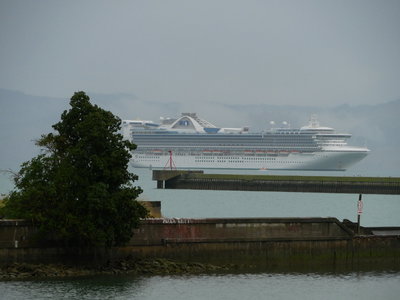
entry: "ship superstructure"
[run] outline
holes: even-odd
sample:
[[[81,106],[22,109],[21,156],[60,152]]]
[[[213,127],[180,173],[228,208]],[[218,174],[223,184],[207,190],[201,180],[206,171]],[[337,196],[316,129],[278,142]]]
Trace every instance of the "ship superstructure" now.
[[[293,170],[344,170],[365,157],[369,152],[368,148],[348,146],[347,141],[352,134],[336,133],[333,128],[320,126],[315,117],[311,118],[308,125],[297,129],[287,128],[273,128],[257,133],[251,133],[248,127],[236,128],[220,128],[203,119],[199,118],[196,113],[183,113],[178,119],[162,118],[160,125],[151,121],[135,120],[123,120],[123,136],[137,145],[137,149],[133,152],[132,163],[133,167],[164,168],[172,156],[177,169],[204,169],[208,168],[227,169],[270,169]]]

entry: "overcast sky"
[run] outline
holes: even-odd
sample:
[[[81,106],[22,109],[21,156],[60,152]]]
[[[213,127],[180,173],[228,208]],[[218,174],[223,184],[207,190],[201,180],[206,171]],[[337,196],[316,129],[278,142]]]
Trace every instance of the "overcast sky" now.
[[[75,91],[82,90],[94,93],[130,93],[143,100],[182,103],[196,102],[312,105],[331,106],[346,103],[355,104],[378,104],[400,98],[400,0],[379,0],[286,1],[226,0],[94,1],[72,1],[38,0],[32,1],[0,0],[0,88],[17,90],[36,95],[69,98]]]

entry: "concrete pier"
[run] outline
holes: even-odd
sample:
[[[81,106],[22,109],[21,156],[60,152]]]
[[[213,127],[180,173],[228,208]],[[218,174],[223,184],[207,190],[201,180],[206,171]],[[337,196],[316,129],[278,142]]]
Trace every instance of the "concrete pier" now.
[[[263,175],[242,175],[220,174],[204,174],[203,171],[179,171],[153,170],[153,180],[157,180],[157,188],[174,189],[191,189],[214,190],[230,190],[253,191],[271,191],[294,192],[336,193],[373,194],[400,194],[400,178],[394,177],[365,177],[323,176],[285,176]]]

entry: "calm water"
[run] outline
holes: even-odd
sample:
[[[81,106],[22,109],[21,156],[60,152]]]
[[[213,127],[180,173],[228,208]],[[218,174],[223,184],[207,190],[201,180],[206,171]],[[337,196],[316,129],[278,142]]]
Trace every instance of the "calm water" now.
[[[268,273],[246,274],[228,274],[189,276],[159,276],[145,277],[117,276],[81,278],[53,280],[41,280],[0,282],[0,299],[399,299],[400,291],[400,272],[380,271],[346,272],[336,273],[332,270],[322,273]],[[142,200],[161,201],[163,216],[181,218],[238,217],[336,217],[340,220],[345,218],[356,221],[358,195],[264,192],[165,190],[155,189],[156,183],[151,181],[151,170],[138,169],[134,171],[141,177],[137,183],[146,191],[140,196]],[[361,220],[362,226],[400,226],[400,196],[363,195],[364,211]],[[348,176],[353,174],[333,173],[327,175],[344,175]],[[213,171],[215,174],[229,171]]]
[[[335,217],[340,220],[347,219],[355,222],[357,218],[357,208],[358,194],[331,194],[309,193],[261,192],[181,190],[164,190],[156,189],[156,182],[151,180],[152,171],[145,169],[136,169],[135,173],[139,175],[138,185],[142,187],[145,192],[139,197],[144,200],[162,201],[162,212],[165,217],[188,218],[241,217]],[[361,219],[362,226],[400,226],[400,195],[363,195],[364,210]],[[305,175],[314,175],[351,176],[351,174],[335,173],[320,173],[312,172]],[[240,171],[245,174],[271,174],[271,172],[265,173],[258,171]],[[233,171],[223,170],[205,171],[209,173],[229,173]],[[275,172],[275,174],[288,174],[287,172]]]
[[[271,273],[254,274],[218,275],[186,276],[120,277],[97,277],[62,280],[0,282],[1,299],[143,299],[186,299],[298,299],[375,299],[398,299],[400,292],[400,273],[359,273],[337,274],[269,274]]]

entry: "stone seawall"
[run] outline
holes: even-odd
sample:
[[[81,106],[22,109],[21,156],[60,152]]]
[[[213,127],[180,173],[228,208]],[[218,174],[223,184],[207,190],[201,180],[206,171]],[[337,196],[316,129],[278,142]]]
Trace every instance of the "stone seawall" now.
[[[42,245],[36,238],[37,229],[24,221],[0,221],[0,261],[3,265],[11,263],[39,263],[102,264],[108,261],[115,261],[129,257],[135,259],[164,258],[187,262],[200,262],[216,264],[246,264],[265,268],[286,266],[337,265],[345,266],[370,265],[400,267],[400,236],[395,234],[382,236],[371,235],[357,236],[346,226],[334,218],[263,218],[251,219],[247,218],[237,219],[161,219],[145,219],[140,228],[136,229],[128,246],[109,249],[100,248],[84,249],[55,247],[50,244]]]
[[[21,248],[38,247],[39,245],[37,239],[37,227],[33,226],[31,222],[24,220],[0,220],[0,249],[15,248]]]
[[[161,245],[178,243],[233,242],[269,241],[288,240],[292,241],[297,240],[327,240],[350,239],[354,233],[335,218],[243,218],[197,219],[163,218],[161,219],[147,219],[140,228],[134,231],[134,235],[129,244],[130,245]]]

